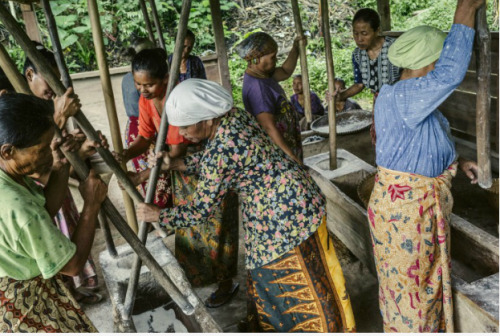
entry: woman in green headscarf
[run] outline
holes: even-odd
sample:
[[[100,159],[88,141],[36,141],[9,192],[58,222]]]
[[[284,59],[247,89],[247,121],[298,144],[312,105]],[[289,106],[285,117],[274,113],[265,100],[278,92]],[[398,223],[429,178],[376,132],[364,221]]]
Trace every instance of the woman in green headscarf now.
[[[379,284],[379,303],[385,332],[453,332],[453,314],[451,280],[451,260],[449,248],[449,223],[453,199],[450,191],[451,179],[456,173],[457,165],[476,183],[477,165],[470,161],[458,159],[450,133],[449,123],[437,108],[463,80],[469,64],[474,37],[474,13],[485,0],[458,0],[454,23],[447,37],[437,29],[426,26],[414,28],[402,35],[389,49],[389,59],[395,65],[403,69],[400,81],[392,85],[383,85],[375,105],[376,145],[376,159],[378,170],[368,208],[368,214]]]

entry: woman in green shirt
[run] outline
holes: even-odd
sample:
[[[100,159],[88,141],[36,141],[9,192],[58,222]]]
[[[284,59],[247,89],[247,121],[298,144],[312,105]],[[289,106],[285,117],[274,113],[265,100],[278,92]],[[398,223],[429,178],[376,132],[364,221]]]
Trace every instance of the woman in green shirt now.
[[[97,332],[61,280],[59,274],[73,276],[79,273],[87,260],[93,241],[98,212],[107,192],[107,187],[92,171],[80,187],[84,204],[80,220],[71,240],[65,237],[52,222],[52,218],[61,206],[67,186],[70,166],[58,148],[66,142],[54,139],[53,107],[42,99],[22,94],[2,94],[0,98],[0,191],[0,259],[0,332]],[[35,176],[45,174],[51,172],[45,189],[38,186],[28,175]]]

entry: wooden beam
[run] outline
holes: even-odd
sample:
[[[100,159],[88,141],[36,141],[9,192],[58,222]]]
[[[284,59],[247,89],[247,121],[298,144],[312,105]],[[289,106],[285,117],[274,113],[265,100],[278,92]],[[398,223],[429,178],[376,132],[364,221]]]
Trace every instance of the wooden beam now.
[[[478,81],[476,107],[476,127],[478,176],[478,184],[483,188],[490,188],[492,184],[491,162],[490,155],[490,116],[491,98],[490,94],[491,52],[491,39],[486,19],[486,6],[484,3],[478,10],[476,14],[476,20],[477,42],[479,46],[477,54],[477,75]]]
[[[31,40],[41,43],[42,40],[35,11],[32,4],[21,4],[20,7],[22,11],[23,21],[24,19],[27,34]]]
[[[307,64],[306,43],[303,39],[299,43],[299,48],[301,69],[302,79],[304,98],[304,110],[306,119],[308,124],[312,123],[311,100],[308,70]],[[298,4],[298,0],[291,0],[293,14],[295,25],[296,32],[297,36],[302,37],[304,36],[300,12]]]
[[[123,147],[116,109],[114,96],[108,66],[102,33],[97,4],[96,0],[88,0],[88,7],[92,30],[93,39],[96,52],[97,60],[105,103],[114,150],[120,153],[123,151]],[[135,213],[135,209],[133,201],[127,193],[126,191],[122,191],[127,220],[133,231],[137,233],[138,229],[137,221]],[[122,162],[120,165],[123,171],[127,171],[126,163]]]
[[[210,0],[210,5],[212,20],[212,24],[214,32],[216,51],[218,61],[217,62],[222,86],[232,93],[232,89],[230,79],[229,67],[228,62],[227,51],[224,38],[224,32],[220,4],[220,0]]]
[[[379,14],[381,18],[381,30],[384,31],[389,31],[391,30],[391,26],[390,5],[390,0],[377,0],[377,9]]]
[[[335,106],[336,98],[333,94],[335,91],[335,76],[331,42],[329,18],[329,9],[328,0],[320,0],[321,16],[322,29],[325,46],[325,55],[327,71],[328,87],[331,99],[328,103],[328,113],[329,135],[330,166],[330,170],[335,170],[337,167],[337,155],[336,132],[336,115]]]

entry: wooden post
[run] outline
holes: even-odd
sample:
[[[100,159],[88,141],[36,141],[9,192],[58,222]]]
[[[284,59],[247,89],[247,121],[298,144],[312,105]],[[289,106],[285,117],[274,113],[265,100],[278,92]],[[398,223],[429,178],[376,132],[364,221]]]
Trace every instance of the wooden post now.
[[[41,43],[42,41],[41,35],[39,30],[38,23],[35,12],[34,12],[32,4],[19,4],[22,11],[23,21],[24,19],[27,34],[31,40]]]
[[[230,92],[232,92],[228,62],[227,51],[224,38],[224,33],[223,24],[219,0],[210,0],[210,5],[212,20],[212,24],[214,33],[216,49],[218,67],[222,86]]]
[[[160,22],[157,9],[155,2],[155,0],[149,0],[150,5],[152,13],[153,19],[157,33],[159,41],[161,48],[162,48],[166,51],[165,41],[164,40],[163,36]]]
[[[311,100],[307,62],[306,48],[306,44],[304,40],[300,40],[299,45],[300,59],[302,79],[304,98],[304,110],[306,119],[308,124],[312,123]],[[297,0],[291,0],[292,7],[294,20],[295,23],[296,33],[299,36],[304,36],[303,31],[299,8]]]
[[[42,56],[33,43],[8,11],[2,6],[0,6],[0,19],[4,25],[34,64],[48,84],[58,96],[62,96],[66,90],[62,83],[53,71],[46,59]],[[143,202],[144,200],[118,162],[114,158],[110,151],[102,147],[98,147],[97,150],[100,155],[120,182],[124,188],[134,200],[136,202]],[[90,140],[100,143],[100,139],[98,134],[83,113],[79,110],[74,117],[77,121],[79,126]]]
[[[490,135],[491,129],[490,130],[491,99],[490,90],[491,80],[490,76],[491,72],[491,38],[487,24],[486,17],[486,6],[483,4],[476,13],[476,33],[478,47],[476,56],[477,64],[476,71],[478,84],[476,100],[476,135],[477,143],[478,183],[483,188],[490,188],[492,185]]]
[[[323,35],[325,46],[325,56],[327,69],[328,89],[331,94],[331,99],[328,103],[329,140],[330,158],[330,170],[335,170],[337,167],[336,135],[336,119],[335,102],[336,98],[332,94],[335,90],[335,77],[331,41],[329,19],[329,11],[328,0],[320,0],[321,15],[322,15],[321,19]]]
[[[155,42],[154,34],[148,12],[146,4],[145,4],[144,0],[139,0],[139,2],[143,16],[145,25],[148,32],[149,39],[153,42]]]
[[[14,88],[16,92],[21,93],[28,94],[32,94],[28,84],[25,79],[20,73],[8,53],[4,47],[0,42],[0,66],[6,75],[8,79]]]
[[[123,152],[123,145],[121,139],[121,134],[116,109],[113,91],[106,56],[98,10],[96,0],[88,0],[88,6],[90,19],[92,28],[92,32],[100,74],[102,87],[111,134],[114,149],[118,152]],[[138,228],[134,204],[132,200],[126,191],[122,191],[127,220],[131,228],[137,233]],[[126,163],[122,161],[121,165],[122,171],[127,171]]]
[[[377,0],[377,9],[379,14],[381,18],[381,30],[384,31],[389,31],[391,30],[391,26],[390,5],[390,0]]]
[[[191,4],[191,0],[183,0],[173,56],[171,69],[166,94],[167,99],[176,84],[178,78],[182,54]],[[133,265],[124,303],[124,308],[123,319],[127,320],[131,318],[140,272],[141,264],[141,260],[136,255]],[[153,203],[158,178],[160,174],[162,159],[160,158],[155,166],[151,171],[147,189],[145,203]],[[160,129],[157,136],[155,147],[155,154],[163,149],[167,135],[168,126],[168,122],[165,116],[165,111],[162,111]],[[139,226],[139,239],[145,244],[147,237],[147,223],[141,222]]]

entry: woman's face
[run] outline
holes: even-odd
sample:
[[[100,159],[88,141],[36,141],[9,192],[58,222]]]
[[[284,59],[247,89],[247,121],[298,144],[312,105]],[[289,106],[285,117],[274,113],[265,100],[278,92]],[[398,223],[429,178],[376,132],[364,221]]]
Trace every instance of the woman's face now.
[[[192,38],[188,37],[186,37],[184,41],[182,56],[183,59],[187,59],[191,52],[193,48],[195,42]]]
[[[194,143],[198,143],[206,139],[210,136],[210,132],[209,121],[201,121],[192,125],[179,127],[179,134],[190,141]]]
[[[295,94],[302,94],[303,92],[302,80],[299,76],[298,78],[294,78],[293,81],[292,87]]]
[[[33,146],[25,148],[21,148],[11,147],[11,160],[7,161],[10,168],[11,172],[19,176],[24,176],[31,175],[40,176],[50,172],[53,162],[52,150],[50,146],[55,132],[52,127],[42,135],[39,143]]]
[[[148,100],[164,96],[165,94],[168,81],[168,75],[161,79],[152,77],[149,72],[145,71],[137,71],[133,73],[136,88],[144,98],[148,99]]]
[[[353,37],[358,48],[364,50],[370,49],[375,43],[378,36],[378,30],[374,31],[369,23],[359,20],[353,23]]]
[[[26,70],[26,76],[30,89],[36,97],[43,99],[48,100],[55,98],[56,95],[52,89],[41,75],[40,73],[35,73],[34,69],[30,68]],[[59,71],[56,67],[52,69],[59,78],[60,76]]]
[[[277,50],[273,52],[260,57],[258,62],[257,65],[257,70],[266,74],[270,74],[274,73],[276,67],[277,59]]]

